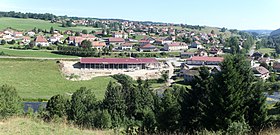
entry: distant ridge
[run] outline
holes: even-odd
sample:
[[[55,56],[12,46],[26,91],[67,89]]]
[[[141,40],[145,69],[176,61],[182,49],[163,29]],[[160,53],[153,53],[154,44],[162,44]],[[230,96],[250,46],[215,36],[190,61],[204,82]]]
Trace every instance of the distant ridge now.
[[[245,32],[256,33],[264,35],[270,35],[273,30],[244,30]]]
[[[276,36],[280,35],[280,28],[271,32],[270,36]]]

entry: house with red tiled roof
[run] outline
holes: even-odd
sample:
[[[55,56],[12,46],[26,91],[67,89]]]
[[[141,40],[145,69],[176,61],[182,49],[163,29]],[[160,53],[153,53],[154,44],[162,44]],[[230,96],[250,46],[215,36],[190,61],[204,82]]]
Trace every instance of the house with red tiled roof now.
[[[31,41],[30,37],[26,36],[25,35],[22,39],[22,43],[25,44],[31,43],[29,42]]]
[[[170,43],[168,44],[169,43],[164,44],[164,50],[169,51],[176,51],[187,50],[188,49],[188,45],[186,43],[182,42],[174,42]]]
[[[46,37],[44,37],[40,35],[41,36],[37,36],[35,39],[35,45],[38,46],[38,45],[43,46],[49,46],[49,44],[47,40],[44,38]]]
[[[156,50],[156,47],[155,46],[150,44],[147,44],[142,46],[139,48],[140,53],[141,52],[152,52]]]
[[[81,43],[83,40],[87,40],[85,38],[78,36],[77,35],[74,39],[74,43],[76,47],[77,46],[81,45]]]
[[[89,34],[81,34],[81,37],[88,40],[95,40],[97,38],[93,35]]]
[[[114,45],[119,45],[126,42],[125,41],[123,38],[117,38],[111,37],[109,38],[108,39],[108,43]]]
[[[87,38],[80,36],[70,36],[68,37],[64,40],[68,41],[68,44],[71,45],[79,46],[83,40],[87,40]],[[90,40],[89,38],[88,40]]]
[[[104,47],[106,47],[106,43],[103,41],[92,41],[91,39],[92,44],[92,48],[101,49]]]
[[[13,35],[14,38],[17,39],[21,39],[23,36],[23,32],[14,32]]]
[[[256,77],[260,78],[265,80],[265,79],[269,78],[269,70],[268,70],[264,67],[260,66],[258,67],[253,67],[253,72]]]
[[[207,57],[197,56],[193,56],[195,57],[188,58],[186,61],[187,64],[190,65],[218,65],[225,59],[222,57]]]

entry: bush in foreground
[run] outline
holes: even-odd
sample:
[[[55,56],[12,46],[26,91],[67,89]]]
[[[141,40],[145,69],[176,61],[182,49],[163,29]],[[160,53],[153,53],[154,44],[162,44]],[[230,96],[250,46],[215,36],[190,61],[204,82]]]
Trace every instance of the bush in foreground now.
[[[22,107],[22,105],[20,97],[19,97],[17,92],[14,87],[6,85],[4,85],[0,87],[0,117],[1,119],[4,118],[18,114],[23,110]]]

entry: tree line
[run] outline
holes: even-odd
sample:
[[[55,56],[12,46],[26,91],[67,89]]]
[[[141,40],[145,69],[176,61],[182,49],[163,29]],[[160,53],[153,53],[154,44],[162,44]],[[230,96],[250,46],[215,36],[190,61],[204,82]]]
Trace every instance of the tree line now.
[[[95,129],[124,129],[126,134],[141,133],[154,134],[169,133],[184,133],[195,134],[204,130],[216,132],[240,134],[256,133],[266,128],[275,121],[267,115],[266,98],[263,92],[265,89],[263,82],[258,80],[254,77],[249,64],[243,56],[239,55],[230,55],[220,64],[221,71],[214,73],[210,73],[206,67],[201,67],[199,71],[199,76],[196,76],[191,83],[191,88],[176,86],[171,87],[162,92],[152,90],[149,81],[139,79],[135,81],[130,77],[122,74],[114,75],[115,81],[108,84],[104,99],[100,101],[95,98],[94,90],[88,89],[83,87],[76,91],[69,97],[62,95],[55,95],[49,100],[45,109],[41,112],[39,117],[46,121],[50,121],[54,119],[65,119],[69,122],[84,128]],[[17,110],[19,105],[13,103],[18,103],[18,96],[5,96],[5,89],[9,89],[12,93],[16,93],[16,91],[4,85],[0,90],[0,101],[1,99],[0,112],[1,116],[5,116],[19,111],[8,112],[12,109]]]
[[[264,85],[262,81],[256,81],[254,77],[248,62],[241,56],[228,56],[221,65],[221,71],[214,74],[210,73],[207,68],[203,67],[200,70],[200,75],[196,77],[192,83],[190,89],[184,87],[174,86],[166,90],[162,93],[156,93],[150,87],[149,81],[138,79],[135,83],[129,76],[123,75],[118,75],[112,76],[118,81],[109,83],[105,94],[105,98],[101,101],[97,101],[92,90],[82,88],[75,92],[69,100],[61,95],[54,96],[49,101],[46,108],[47,118],[51,119],[56,116],[64,117],[82,127],[91,128],[116,128],[125,127],[127,133],[134,131],[141,133],[189,133],[193,134],[198,131],[206,130],[213,131],[231,132],[245,134],[243,133],[257,132],[267,127],[270,121],[267,114],[266,102],[266,98],[263,93]]]
[[[34,19],[49,20],[53,20],[58,18],[58,17],[52,14],[48,13],[40,14],[42,13],[24,13],[11,11],[9,12],[0,12],[0,17],[6,17],[21,18],[27,18],[25,19],[30,18]]]

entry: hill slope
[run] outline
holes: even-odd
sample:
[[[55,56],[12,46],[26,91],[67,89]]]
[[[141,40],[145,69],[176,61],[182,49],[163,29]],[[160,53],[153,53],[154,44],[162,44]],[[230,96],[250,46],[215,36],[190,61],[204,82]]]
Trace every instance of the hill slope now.
[[[107,135],[112,134],[111,131],[91,130],[83,130],[63,124],[53,123],[48,123],[44,122],[41,120],[36,120],[29,118],[11,118],[3,122],[0,122],[0,135],[39,135],[37,134],[44,135],[84,135],[109,134]]]
[[[50,21],[46,21],[37,19],[29,19],[15,18],[5,17],[1,17],[0,20],[0,30],[7,29],[5,28],[10,27],[19,30],[32,30],[34,27],[39,28],[45,30],[45,29],[48,30],[52,27],[55,29],[64,31],[66,30],[81,31],[84,29],[89,30],[87,31],[98,30],[97,28],[81,26],[73,27],[61,27],[61,24],[55,23],[51,23]]]
[[[57,94],[67,94],[72,93],[77,90],[81,87],[86,87],[93,90],[96,95],[96,99],[103,99],[108,82],[114,80],[110,77],[97,77],[87,81],[72,81],[66,80],[64,76],[60,73],[59,66],[56,61],[50,60],[27,60],[5,59],[1,59],[0,62],[0,85],[8,84],[14,86],[17,90],[19,94],[22,98],[29,99],[36,99],[40,98],[47,99]]]
[[[271,32],[270,36],[273,36],[280,35],[280,28]]]

